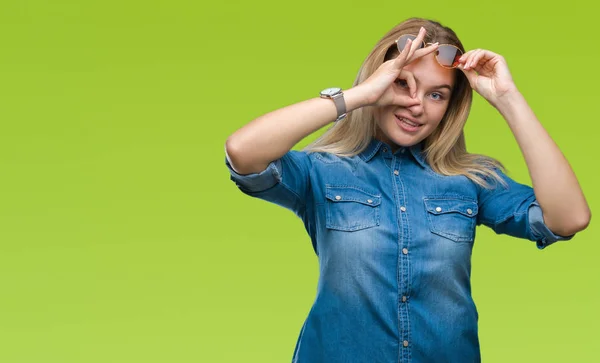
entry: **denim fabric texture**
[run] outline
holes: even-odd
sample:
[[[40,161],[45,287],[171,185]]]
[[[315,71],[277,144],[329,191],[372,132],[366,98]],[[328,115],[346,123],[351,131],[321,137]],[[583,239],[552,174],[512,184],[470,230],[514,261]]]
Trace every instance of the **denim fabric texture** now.
[[[573,238],[556,235],[544,224],[542,212],[531,187],[516,182],[498,170],[508,184],[508,189],[498,183],[491,189],[484,189],[463,176],[445,176],[435,173],[425,161],[421,143],[392,153],[389,145],[373,138],[367,149],[353,157],[340,157],[326,153],[309,153],[292,150],[257,174],[239,175],[225,159],[231,179],[243,193],[278,205],[293,212],[302,220],[319,262],[319,277],[315,300],[300,331],[292,359],[296,363],[481,362],[478,335],[478,313],[471,294],[471,257],[477,226],[484,225],[496,232],[531,241],[540,250],[556,242]]]

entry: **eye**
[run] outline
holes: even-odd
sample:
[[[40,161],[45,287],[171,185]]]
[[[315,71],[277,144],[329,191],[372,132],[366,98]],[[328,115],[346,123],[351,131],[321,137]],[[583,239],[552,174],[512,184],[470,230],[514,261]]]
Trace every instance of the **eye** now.
[[[439,100],[443,100],[444,98],[443,94],[435,92],[436,93],[432,93],[431,96],[432,96],[434,100],[439,101]]]
[[[398,79],[394,82],[398,85],[403,88],[407,88],[408,86],[407,82],[405,81],[407,80],[402,79]]]

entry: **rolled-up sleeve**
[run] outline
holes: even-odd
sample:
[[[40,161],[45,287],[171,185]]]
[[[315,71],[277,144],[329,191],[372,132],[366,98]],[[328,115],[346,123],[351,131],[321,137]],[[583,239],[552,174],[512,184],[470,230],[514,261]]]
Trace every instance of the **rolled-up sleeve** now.
[[[544,221],[542,210],[537,201],[535,201],[529,206],[528,215],[530,227],[538,248],[539,249],[543,249],[552,244],[559,241],[564,241],[572,239],[575,235],[575,234],[568,236],[561,236],[554,233],[547,227]]]
[[[270,163],[265,170],[255,173],[243,175],[236,172],[231,165],[226,156],[225,163],[230,173],[230,178],[244,194],[268,201],[293,211],[300,215],[306,207],[310,185],[310,168],[311,164],[308,155],[302,151],[291,150],[282,157]]]
[[[247,194],[252,194],[266,190],[272,187],[281,181],[281,161],[277,160],[269,164],[267,168],[259,173],[255,173],[242,175],[236,172],[227,158],[224,159],[230,173],[230,178],[237,186],[240,190]]]
[[[495,170],[503,179],[508,186],[489,180],[493,185],[491,189],[479,187],[479,212],[477,218],[477,225],[482,224],[488,226],[498,234],[506,234],[514,237],[526,239],[535,242],[538,249],[542,249],[556,242],[571,239],[575,236],[560,236],[552,232],[544,222],[543,214],[532,187],[516,182],[500,170]]]

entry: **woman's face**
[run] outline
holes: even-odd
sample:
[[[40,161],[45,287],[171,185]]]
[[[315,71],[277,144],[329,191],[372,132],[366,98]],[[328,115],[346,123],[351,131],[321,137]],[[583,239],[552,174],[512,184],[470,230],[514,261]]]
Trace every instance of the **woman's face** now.
[[[409,96],[403,98],[405,103],[390,105],[377,109],[375,115],[377,122],[377,129],[376,138],[389,144],[395,150],[400,146],[408,147],[417,144],[431,134],[439,124],[448,107],[451,93],[454,87],[456,70],[444,68],[438,64],[433,53],[414,61],[403,68],[414,74],[417,87],[417,97],[413,99]],[[393,86],[397,93],[410,94],[408,86],[404,80],[398,80]],[[405,124],[406,118],[410,122],[416,123],[420,126],[413,126]]]

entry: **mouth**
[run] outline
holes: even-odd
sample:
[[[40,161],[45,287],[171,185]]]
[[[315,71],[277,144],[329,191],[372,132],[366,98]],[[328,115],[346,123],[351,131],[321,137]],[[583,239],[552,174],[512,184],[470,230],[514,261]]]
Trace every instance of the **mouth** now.
[[[418,129],[424,125],[422,124],[421,124],[410,118],[398,115],[395,115],[396,118],[401,126],[409,131],[414,131]]]

